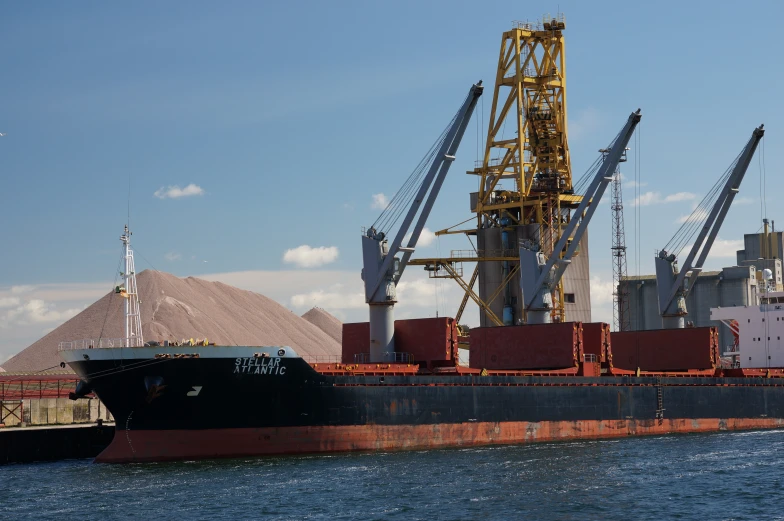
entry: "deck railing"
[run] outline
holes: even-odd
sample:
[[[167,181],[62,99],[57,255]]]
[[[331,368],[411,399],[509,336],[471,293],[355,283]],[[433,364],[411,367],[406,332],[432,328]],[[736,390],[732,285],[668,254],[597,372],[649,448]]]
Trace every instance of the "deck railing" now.
[[[402,352],[386,352],[382,354],[382,360],[375,361],[371,362],[370,353],[358,353],[354,355],[354,363],[364,364],[381,362],[388,363],[413,363],[414,358],[412,353]]]
[[[317,363],[341,363],[341,355],[302,355],[301,358],[310,364]]]
[[[101,338],[97,339],[85,339],[63,342],[58,343],[58,351],[62,351],[80,349],[107,348],[136,347],[134,344],[137,339],[133,338]]]

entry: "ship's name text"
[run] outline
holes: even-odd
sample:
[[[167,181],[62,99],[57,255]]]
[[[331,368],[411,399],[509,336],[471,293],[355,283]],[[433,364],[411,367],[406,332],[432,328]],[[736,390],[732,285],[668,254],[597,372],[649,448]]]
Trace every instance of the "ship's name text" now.
[[[279,375],[284,375],[287,368],[280,365],[281,358],[247,358],[236,358],[235,365],[234,374],[256,374]]]

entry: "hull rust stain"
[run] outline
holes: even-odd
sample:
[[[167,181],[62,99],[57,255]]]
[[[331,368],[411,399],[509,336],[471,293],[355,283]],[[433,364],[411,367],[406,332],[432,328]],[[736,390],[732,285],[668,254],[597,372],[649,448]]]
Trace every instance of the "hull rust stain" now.
[[[200,458],[221,458],[308,453],[386,450],[412,450],[584,439],[594,439],[678,433],[700,433],[733,430],[767,429],[784,427],[784,418],[742,418],[724,419],[704,418],[700,419],[548,421],[540,422],[476,422],[449,424],[390,426],[378,425],[325,426],[215,429],[195,430],[158,430],[118,431],[110,445],[94,461],[101,463],[116,463],[176,460]]]

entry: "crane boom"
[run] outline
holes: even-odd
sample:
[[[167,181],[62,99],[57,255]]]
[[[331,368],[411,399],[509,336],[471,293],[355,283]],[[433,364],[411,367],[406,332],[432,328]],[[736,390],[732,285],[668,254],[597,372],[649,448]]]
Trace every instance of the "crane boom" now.
[[[545,260],[543,252],[535,247],[520,247],[521,285],[526,305],[527,323],[545,323],[550,321],[549,297],[551,288],[558,284],[567,268],[608,184],[612,181],[613,175],[624,154],[634,130],[641,119],[641,111],[639,109],[630,115],[625,125],[606,154],[574,215],[557,242],[549,259]]]
[[[429,168],[421,183],[401,225],[390,246],[384,233],[372,227],[362,235],[363,262],[362,278],[365,285],[365,300],[369,304],[370,320],[370,362],[390,361],[394,354],[394,318],[393,307],[397,300],[395,288],[413,252],[456,153],[477,102],[483,91],[482,82],[478,81],[471,89],[457,114],[448,128]],[[419,217],[404,248],[402,244],[418,213]],[[403,252],[402,260],[395,256]]]
[[[684,317],[687,313],[685,299],[691,290],[715,240],[732,203],[758,145],[764,134],[764,125],[759,125],[752,133],[751,137],[736,160],[728,177],[679,272],[676,266],[676,255],[668,252],[664,249],[660,250],[655,259],[659,310],[664,328],[683,328],[685,324]]]

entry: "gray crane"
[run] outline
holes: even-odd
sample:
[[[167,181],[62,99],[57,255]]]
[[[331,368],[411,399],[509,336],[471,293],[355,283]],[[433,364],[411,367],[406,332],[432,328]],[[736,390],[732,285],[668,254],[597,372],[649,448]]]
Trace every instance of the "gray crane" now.
[[[482,81],[472,86],[464,102],[447,128],[387,207],[373,226],[362,233],[363,263],[362,278],[365,288],[365,298],[369,306],[370,332],[370,362],[396,361],[394,341],[394,306],[397,301],[396,287],[409,261],[458,148],[477,102],[483,91]],[[386,234],[405,211],[405,217],[390,246]],[[418,212],[419,216],[407,241],[406,246],[402,245]],[[397,257],[397,253],[403,253],[402,258]]]
[[[763,124],[752,131],[751,137],[741,152],[722,177],[669,243],[659,251],[655,259],[658,301],[663,329],[684,328],[687,311],[685,301],[699,274],[742,181],[759,142],[764,134]],[[677,265],[677,252],[668,251],[668,247],[673,244],[675,250],[682,249],[692,233],[700,217],[704,217],[706,209],[723,179],[724,183],[684,263],[679,271]]]
[[[547,259],[537,243],[529,243],[522,246],[519,253],[520,257],[521,287],[525,305],[526,323],[533,324],[549,323],[551,319],[551,292],[558,284],[568,266],[608,184],[612,181],[614,173],[619,163],[623,158],[629,141],[637,125],[641,119],[641,111],[639,109],[630,115],[625,125],[609,148],[602,150],[603,159],[572,218],[554,247],[552,255]]]

